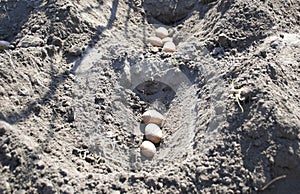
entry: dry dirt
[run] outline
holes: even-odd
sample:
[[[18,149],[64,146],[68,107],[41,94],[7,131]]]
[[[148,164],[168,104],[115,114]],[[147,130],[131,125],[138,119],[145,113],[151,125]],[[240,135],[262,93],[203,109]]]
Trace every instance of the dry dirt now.
[[[300,77],[300,2],[296,0],[182,0],[176,1],[140,0],[64,0],[0,0],[0,40],[10,41],[14,48],[0,50],[0,167],[0,193],[197,193],[298,193],[300,189]],[[152,160],[141,157],[139,147],[143,140],[144,125],[141,121],[141,113],[150,108],[156,109],[166,116],[163,141],[157,147],[158,151]],[[171,33],[178,51],[172,54],[155,51],[146,41],[160,25],[166,27]]]

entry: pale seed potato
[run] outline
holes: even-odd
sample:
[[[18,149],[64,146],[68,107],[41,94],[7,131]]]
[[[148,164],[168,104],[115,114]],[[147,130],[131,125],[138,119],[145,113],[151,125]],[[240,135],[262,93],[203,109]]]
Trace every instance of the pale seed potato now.
[[[148,41],[151,45],[161,47],[163,46],[162,40],[158,37],[152,37],[148,38]]]
[[[152,142],[148,141],[144,141],[141,145],[140,148],[142,155],[148,158],[150,158],[154,157],[154,156],[156,152],[156,148],[154,144]]]
[[[162,51],[167,52],[176,52],[176,47],[174,43],[172,42],[166,42],[163,47]]]
[[[155,30],[155,35],[160,38],[162,39],[168,36],[168,30],[167,29],[163,27],[160,27]]]
[[[162,131],[158,125],[151,123],[149,124],[145,127],[145,133],[146,139],[154,143],[155,143],[155,144],[160,142],[162,137]]]
[[[164,120],[165,120],[164,116],[162,114],[155,110],[149,110],[145,112],[144,113],[142,116],[143,122],[147,124],[152,123],[156,124],[160,126],[162,125]]]

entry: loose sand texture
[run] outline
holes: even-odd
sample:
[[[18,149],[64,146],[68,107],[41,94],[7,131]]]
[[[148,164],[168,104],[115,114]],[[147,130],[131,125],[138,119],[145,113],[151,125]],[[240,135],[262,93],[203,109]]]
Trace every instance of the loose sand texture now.
[[[24,0],[20,1],[0,0],[0,39],[9,43],[1,42],[0,51],[0,193],[181,193],[299,193],[300,187],[300,0],[173,0]],[[144,140],[145,126],[141,117],[144,111],[155,109],[164,116],[165,120],[161,127],[163,134],[161,142],[155,144],[156,152],[153,158],[144,158],[139,149]],[[149,45],[148,38],[155,36],[155,30],[161,26],[168,30],[169,41],[173,41],[177,52],[164,52],[162,48]]]

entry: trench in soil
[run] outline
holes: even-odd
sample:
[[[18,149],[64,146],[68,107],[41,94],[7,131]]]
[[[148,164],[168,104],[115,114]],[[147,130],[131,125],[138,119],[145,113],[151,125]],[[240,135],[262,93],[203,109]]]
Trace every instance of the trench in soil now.
[[[166,162],[183,161],[193,154],[193,149],[195,142],[195,138],[199,140],[200,136],[204,138],[213,138],[216,134],[214,130],[206,131],[206,128],[200,129],[196,126],[198,122],[202,122],[200,112],[197,103],[198,98],[197,93],[198,86],[195,82],[195,79],[199,78],[203,72],[196,72],[186,67],[182,68],[160,59],[149,58],[139,59],[135,57],[114,62],[108,61],[107,64],[99,63],[100,56],[95,49],[86,55],[76,73],[76,84],[74,92],[76,104],[76,122],[83,139],[89,146],[91,152],[98,154],[111,164],[114,164],[116,168],[132,170],[139,169],[146,164],[160,163],[165,166]],[[140,146],[143,140],[144,135],[143,133],[144,125],[141,121],[141,114],[148,109],[155,109],[165,116],[166,120],[162,128],[163,132],[163,138],[157,147],[156,155],[150,160],[143,157],[140,152]],[[100,94],[104,97],[101,103],[105,104],[104,99],[110,99],[106,108],[102,112],[104,116],[100,114],[101,110],[98,105],[95,105],[95,96]],[[207,145],[203,145],[203,152],[207,147]],[[109,81],[104,77],[108,75]]]

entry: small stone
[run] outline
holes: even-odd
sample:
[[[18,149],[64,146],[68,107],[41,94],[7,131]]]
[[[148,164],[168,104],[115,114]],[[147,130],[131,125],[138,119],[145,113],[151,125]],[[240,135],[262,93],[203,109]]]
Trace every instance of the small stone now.
[[[9,43],[11,42],[9,42],[4,40],[0,40],[0,50],[2,50],[11,49],[15,47]]]
[[[141,150],[142,155],[143,155],[148,158],[151,158],[155,155],[156,151],[156,147],[155,146],[152,142],[148,141],[144,141],[141,146],[140,148]]]
[[[162,40],[158,37],[152,37],[148,38],[148,41],[151,45],[160,47],[163,46]]]
[[[154,53],[154,54],[158,52],[159,52],[159,48],[157,47],[151,47],[150,50],[150,52]]]
[[[167,42],[173,42],[173,39],[170,37],[166,37],[162,39],[163,44],[165,44]]]
[[[146,139],[154,143],[159,143],[161,141],[162,135],[162,131],[158,125],[152,123],[148,124],[145,128],[145,133]]]
[[[149,110],[145,112],[144,113],[142,116],[143,122],[147,124],[152,123],[156,124],[160,126],[161,126],[163,122],[165,119],[163,115],[157,111],[155,110]]]
[[[167,29],[163,27],[160,27],[156,29],[155,32],[156,36],[162,39],[168,36],[168,30]]]
[[[162,51],[167,52],[176,52],[176,47],[174,43],[172,42],[166,42],[163,47]]]

